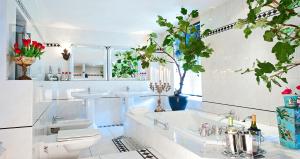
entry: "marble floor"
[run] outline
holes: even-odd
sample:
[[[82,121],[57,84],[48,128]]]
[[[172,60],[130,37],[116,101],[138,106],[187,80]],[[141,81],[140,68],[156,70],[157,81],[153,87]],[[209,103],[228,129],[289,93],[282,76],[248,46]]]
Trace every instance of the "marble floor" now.
[[[80,157],[80,159],[163,159],[159,153],[155,150],[151,148],[147,147],[144,147],[140,145],[135,141],[129,138],[123,137],[124,131],[124,130],[123,126],[107,126],[109,127],[104,127],[98,128],[99,131],[102,137],[97,144],[81,152]]]

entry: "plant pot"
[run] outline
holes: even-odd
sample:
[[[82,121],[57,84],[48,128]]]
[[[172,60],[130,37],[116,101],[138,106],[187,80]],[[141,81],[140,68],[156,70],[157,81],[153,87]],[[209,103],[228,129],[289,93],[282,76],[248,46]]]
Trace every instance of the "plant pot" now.
[[[172,95],[174,96],[169,96],[169,103],[170,105],[172,110],[174,111],[185,110],[186,107],[188,102],[187,97],[188,96],[178,95]]]
[[[14,60],[16,64],[22,67],[23,76],[22,74],[22,76],[17,78],[19,80],[30,80],[32,79],[28,76],[27,75],[27,68],[35,62],[35,57],[29,57],[22,56],[18,57],[15,57]]]
[[[283,96],[284,100],[285,107],[299,107],[300,105],[300,96],[298,95],[285,95]]]

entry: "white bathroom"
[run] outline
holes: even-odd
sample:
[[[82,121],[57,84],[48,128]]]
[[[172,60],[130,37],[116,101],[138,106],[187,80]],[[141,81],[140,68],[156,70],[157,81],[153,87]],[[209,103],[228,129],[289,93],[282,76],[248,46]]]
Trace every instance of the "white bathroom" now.
[[[163,0],[122,0],[85,0],[0,0],[0,159],[225,159],[234,158],[297,159],[300,155],[300,53],[300,18],[299,0]]]

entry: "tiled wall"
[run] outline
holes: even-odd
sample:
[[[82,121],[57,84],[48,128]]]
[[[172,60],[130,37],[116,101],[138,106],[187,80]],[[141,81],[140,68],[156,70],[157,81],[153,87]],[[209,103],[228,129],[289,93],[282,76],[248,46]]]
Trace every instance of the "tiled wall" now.
[[[272,92],[268,91],[264,84],[258,85],[253,74],[242,75],[234,71],[251,67],[256,59],[275,61],[275,56],[270,52],[274,43],[265,42],[263,39],[263,31],[260,29],[255,30],[248,40],[244,39],[243,30],[232,29],[227,31],[216,34],[205,39],[215,51],[210,59],[203,59],[203,64],[206,68],[206,72],[202,74],[203,88],[203,101],[209,101],[207,102],[203,102],[201,109],[218,113],[222,113],[227,112],[232,109],[242,118],[255,112],[258,116],[258,121],[261,122],[274,125],[276,122],[275,113],[269,111],[275,111],[275,107],[280,106],[283,104],[282,98],[280,93],[283,88],[273,87]],[[245,18],[247,14],[247,6],[245,0],[231,0],[226,3],[201,15],[201,23],[206,25],[204,26],[208,28],[215,29],[234,22],[240,18]],[[289,84],[290,87],[295,87],[300,81],[299,68],[290,72],[288,76]],[[248,107],[254,109],[242,108],[242,107]],[[299,56],[300,50],[297,50]],[[267,111],[258,110],[260,109],[266,110]]]

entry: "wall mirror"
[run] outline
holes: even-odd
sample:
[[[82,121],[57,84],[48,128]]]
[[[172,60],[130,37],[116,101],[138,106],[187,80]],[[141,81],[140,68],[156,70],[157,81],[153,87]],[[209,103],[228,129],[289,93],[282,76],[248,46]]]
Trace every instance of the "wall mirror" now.
[[[106,51],[104,48],[92,47],[72,47],[71,66],[71,70],[73,70],[73,73],[72,80],[104,80],[106,79],[107,57]]]

